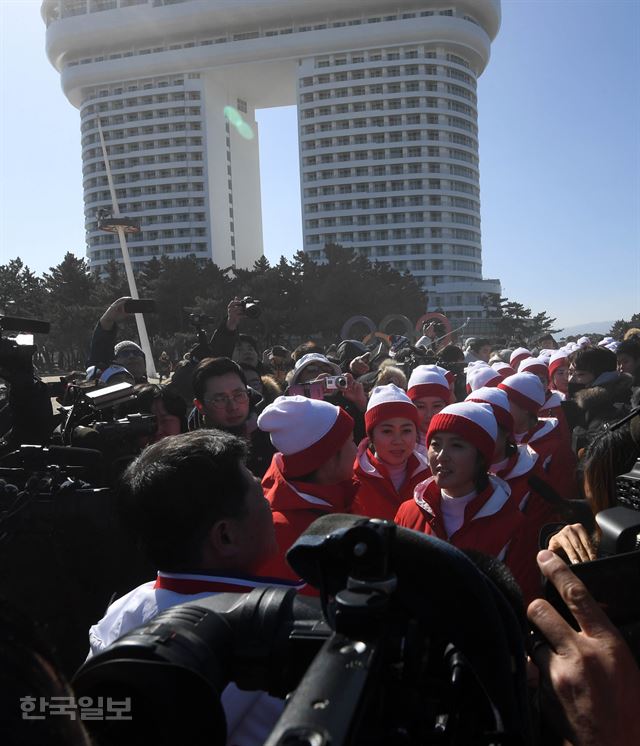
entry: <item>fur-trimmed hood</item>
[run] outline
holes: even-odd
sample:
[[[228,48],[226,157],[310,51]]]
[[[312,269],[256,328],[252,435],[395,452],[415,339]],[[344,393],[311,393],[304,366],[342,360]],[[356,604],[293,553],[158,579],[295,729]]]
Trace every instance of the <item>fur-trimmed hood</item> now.
[[[579,391],[575,394],[574,399],[579,408],[583,411],[587,420],[592,420],[596,418],[614,419],[625,414],[625,408],[629,406],[632,390],[633,381],[630,375],[622,373],[617,373],[608,377],[607,381]]]

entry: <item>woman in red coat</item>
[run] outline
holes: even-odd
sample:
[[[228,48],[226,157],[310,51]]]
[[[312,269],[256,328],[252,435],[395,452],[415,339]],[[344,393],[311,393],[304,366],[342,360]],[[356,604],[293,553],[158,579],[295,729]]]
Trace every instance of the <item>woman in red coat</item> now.
[[[563,520],[556,504],[550,502],[535,490],[533,484],[547,481],[537,453],[526,444],[515,445],[514,432],[514,424],[509,400],[505,392],[498,388],[480,388],[469,395],[466,401],[488,404],[492,410],[498,426],[498,436],[490,472],[507,482],[511,490],[510,500],[526,517],[526,528],[519,541],[527,543],[529,549],[518,554],[523,563],[522,567],[511,567],[513,574],[518,576],[518,580],[527,603],[542,595],[542,578],[535,558],[539,548],[539,535],[543,526]]]
[[[489,404],[463,402],[447,406],[432,418],[427,434],[428,458],[433,476],[416,487],[413,499],[401,504],[395,519],[399,525],[433,535],[463,549],[473,549],[505,561],[519,582],[518,569],[524,565],[520,540],[526,527],[525,517],[511,498],[511,490],[508,484],[488,471],[493,458],[498,430],[495,417]]]
[[[418,411],[405,392],[394,384],[374,388],[365,415],[367,437],[360,444],[354,467],[354,475],[357,481],[357,493],[351,512],[375,518],[393,520],[400,504],[412,496],[415,486],[430,475],[427,459],[416,449],[416,435],[420,422]]]

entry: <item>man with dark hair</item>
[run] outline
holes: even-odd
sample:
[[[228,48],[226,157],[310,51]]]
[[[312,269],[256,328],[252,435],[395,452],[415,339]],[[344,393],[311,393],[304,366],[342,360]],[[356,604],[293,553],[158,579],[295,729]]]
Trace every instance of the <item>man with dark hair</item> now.
[[[239,334],[233,350],[232,359],[240,365],[249,365],[254,368],[261,366],[257,342],[253,336],[246,334]]]
[[[466,362],[482,361],[488,363],[491,355],[491,344],[490,340],[483,338],[474,338],[468,346],[468,350],[466,356],[465,355]]]
[[[317,354],[324,355],[326,350],[317,342],[310,340],[296,347],[291,354],[291,358],[295,364],[303,357],[308,354]]]
[[[620,343],[616,350],[617,368],[618,372],[627,374],[631,376],[635,386],[640,386],[640,341],[633,339],[629,339]]]
[[[272,580],[253,576],[259,566],[277,550],[269,504],[265,499],[259,482],[245,466],[246,444],[240,439],[219,430],[204,430],[178,436],[170,436],[146,449],[123,474],[119,505],[122,518],[135,534],[142,549],[158,569],[157,578],[140,586],[110,605],[104,617],[89,631],[91,654],[96,654],[132,629],[143,624],[167,608],[221,592],[244,592],[256,587],[274,585]],[[282,708],[282,702],[259,692],[242,692],[231,684],[223,691],[222,702],[228,721],[229,743],[248,745],[263,743]]]
[[[555,350],[558,349],[558,345],[551,333],[547,332],[542,335],[537,339],[536,344],[540,350],[547,349]]]
[[[608,349],[597,347],[587,347],[576,352],[570,364],[569,393],[573,394],[580,389],[599,385],[613,379],[616,376],[606,375],[616,372],[616,355]]]
[[[193,377],[194,402],[197,412],[197,427],[213,427],[221,429],[243,438],[250,443],[250,452],[248,460],[248,467],[257,477],[262,477],[269,466],[274,450],[267,436],[257,428],[256,417],[252,407],[260,397],[256,394],[252,402],[252,391],[248,388],[245,373],[238,364],[227,358],[207,358],[198,365]]]
[[[570,363],[568,388],[570,397],[575,401],[583,418],[583,426],[574,428],[574,438],[585,436],[589,438],[599,431],[607,423],[612,423],[624,416],[629,410],[633,381],[631,377],[617,370],[616,354],[603,347],[593,347],[577,350]]]

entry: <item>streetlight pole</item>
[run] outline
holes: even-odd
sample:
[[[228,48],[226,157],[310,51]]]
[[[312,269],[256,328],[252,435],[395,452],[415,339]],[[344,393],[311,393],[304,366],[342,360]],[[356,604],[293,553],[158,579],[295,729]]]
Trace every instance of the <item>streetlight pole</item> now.
[[[131,297],[135,300],[139,297],[131,263],[125,233],[139,232],[139,222],[121,216],[114,187],[106,145],[99,116],[97,120],[99,134],[112,205],[112,218],[99,220],[99,227],[103,230],[117,233],[119,241]],[[140,343],[146,359],[147,376],[151,377],[156,375],[155,367],[149,340],[143,315],[136,312],[135,317]]]

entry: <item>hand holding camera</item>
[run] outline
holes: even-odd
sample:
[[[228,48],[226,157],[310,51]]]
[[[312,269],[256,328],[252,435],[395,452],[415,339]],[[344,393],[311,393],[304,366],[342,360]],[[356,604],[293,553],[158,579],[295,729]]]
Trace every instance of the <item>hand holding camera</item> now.
[[[629,746],[640,743],[640,722],[636,716],[637,703],[640,699],[640,671],[628,647],[615,627],[582,583],[559,557],[547,550],[538,554],[538,564],[545,577],[554,585],[580,627],[579,632],[572,628],[547,601],[539,599],[530,604],[527,613],[530,621],[543,635],[547,642],[535,645],[532,656],[540,673],[543,692],[548,699],[552,720],[562,725],[562,734],[576,746]]]
[[[250,318],[254,319],[259,317],[261,312],[260,306],[260,302],[250,296],[246,296],[242,299],[236,296],[229,302],[227,309],[227,317],[226,326],[229,331],[235,331],[243,318]]]
[[[118,299],[112,303],[102,316],[100,320],[101,327],[106,331],[112,330],[115,324],[122,323],[126,321],[132,313],[150,313],[155,312],[156,308],[155,300],[148,300],[134,299],[129,296],[125,296]]]

